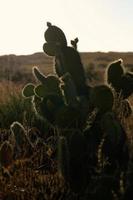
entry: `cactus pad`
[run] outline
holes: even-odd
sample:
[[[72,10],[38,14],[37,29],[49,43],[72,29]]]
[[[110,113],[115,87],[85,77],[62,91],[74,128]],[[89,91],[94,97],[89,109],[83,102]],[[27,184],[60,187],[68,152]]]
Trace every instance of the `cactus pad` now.
[[[98,108],[100,112],[104,112],[108,111],[112,109],[114,99],[113,94],[111,90],[108,86],[104,85],[99,85],[101,86],[96,86],[91,90],[90,95],[90,101],[93,106]]]
[[[49,42],[53,42],[61,44],[63,46],[67,46],[67,41],[65,35],[62,30],[58,27],[57,26],[53,26],[51,23],[47,23],[48,27],[48,28],[45,32],[44,36],[46,41],[49,43]]]
[[[28,98],[29,97],[34,96],[34,86],[35,88],[34,84],[30,83],[29,83],[26,85],[25,86],[22,91],[23,96]]]

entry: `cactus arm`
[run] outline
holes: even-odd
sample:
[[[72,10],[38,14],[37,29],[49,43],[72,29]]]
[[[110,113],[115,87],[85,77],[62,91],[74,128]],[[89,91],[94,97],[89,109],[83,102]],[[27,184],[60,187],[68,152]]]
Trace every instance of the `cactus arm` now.
[[[121,79],[121,90],[123,97],[123,98],[127,98],[131,95],[133,94],[133,73],[128,72],[124,74]]]
[[[39,67],[33,67],[33,74],[35,77],[36,78],[43,84],[47,83],[46,82],[46,76],[43,75],[38,68]]]
[[[112,110],[113,102],[114,102],[114,98],[113,94],[111,90],[108,86],[104,85],[98,85],[100,86],[96,86],[91,89],[90,96],[90,103],[101,112],[103,112],[104,114],[104,112]]]
[[[45,86],[47,85],[38,84],[40,85],[37,85],[34,89],[35,96],[36,94],[40,99],[41,97],[44,98],[48,95],[49,95],[49,89]]]
[[[22,94],[23,96],[28,98],[29,97],[35,96],[34,95],[34,86],[35,88],[34,84],[30,83],[26,84],[28,85],[25,85],[22,91]]]
[[[57,44],[53,42],[48,42],[50,43],[44,43],[43,48],[44,52],[49,56],[55,56],[58,48]]]
[[[70,74],[68,73],[66,73],[62,78],[62,79],[64,82],[65,83],[61,85],[63,86],[61,86],[64,92],[65,99],[67,104],[69,105],[76,106],[78,102],[77,99],[77,93],[75,85]]]
[[[66,37],[64,33],[59,27],[55,26],[54,27],[51,23],[47,23],[48,28],[45,32],[44,37],[45,39],[48,43],[51,42],[59,43],[63,46],[67,46],[67,42]]]
[[[69,180],[70,176],[69,178],[70,175],[69,170],[70,165],[69,167],[70,163],[69,163],[70,161],[69,160],[70,158],[68,145],[67,141],[65,137],[61,136],[60,138],[59,136],[58,145],[58,166],[59,174],[60,172],[62,176],[67,180]]]

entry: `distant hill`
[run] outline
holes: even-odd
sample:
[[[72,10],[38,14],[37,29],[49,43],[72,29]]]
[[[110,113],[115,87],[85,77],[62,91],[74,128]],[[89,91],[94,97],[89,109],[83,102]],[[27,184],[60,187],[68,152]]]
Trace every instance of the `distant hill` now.
[[[5,72],[9,77],[11,74],[18,73],[18,77],[19,79],[19,74],[31,74],[31,70],[33,66],[38,66],[44,73],[48,74],[53,72],[53,68],[52,68],[54,61],[53,57],[49,57],[45,54],[40,52],[39,53],[35,53],[31,55],[18,55],[20,56],[12,55],[8,55],[0,56],[0,79],[4,76]],[[131,70],[133,70],[133,52],[110,52],[106,53],[102,52],[83,52],[79,54],[81,54],[81,58],[84,66],[85,68],[89,67],[93,68],[93,66],[98,70],[105,69],[106,66],[111,62],[117,59],[122,58],[124,62],[125,66]]]

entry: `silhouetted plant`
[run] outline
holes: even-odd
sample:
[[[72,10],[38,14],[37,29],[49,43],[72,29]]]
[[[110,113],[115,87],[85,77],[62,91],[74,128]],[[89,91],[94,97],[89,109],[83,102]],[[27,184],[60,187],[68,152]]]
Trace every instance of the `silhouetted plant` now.
[[[130,72],[126,72],[123,62],[123,60],[121,59],[118,60],[113,62],[108,66],[107,73],[107,80],[108,84],[110,84],[115,90],[117,92],[120,94],[121,94],[122,98],[124,98],[124,99],[129,97],[133,92],[133,74]]]
[[[102,85],[91,87],[87,84],[85,73],[80,56],[77,50],[77,45],[78,39],[71,41],[72,47],[68,47],[66,37],[61,29],[47,22],[48,28],[44,35],[46,42],[43,46],[44,52],[49,56],[53,56],[55,60],[55,65],[52,69],[56,71],[56,75],[52,74],[46,76],[36,67],[33,68],[33,74],[39,83],[38,85],[30,83],[25,86],[22,92],[24,97],[31,98],[32,104],[35,111],[38,116],[43,119],[46,119],[55,132],[55,136],[58,141],[56,150],[59,152],[55,156],[57,160],[59,169],[61,174],[69,185],[71,190],[78,195],[83,195],[87,189],[93,182],[94,179],[100,181],[96,181],[97,186],[96,193],[92,195],[90,187],[88,190],[91,198],[105,198],[109,194],[109,198],[112,199],[115,192],[111,192],[114,188],[116,183],[118,189],[119,178],[122,171],[125,172],[127,168],[129,156],[127,141],[127,137],[124,129],[118,119],[113,109],[114,101],[114,94],[111,88],[106,85]],[[125,81],[126,77],[131,84],[127,76],[133,77],[125,72],[121,60],[119,60],[108,67],[107,74],[108,72],[107,81],[119,93],[123,92],[123,100],[128,96],[122,84],[121,79]],[[106,195],[103,197],[103,189],[106,182]],[[102,159],[103,164],[99,171],[98,166]],[[128,94],[131,94],[131,90],[128,88]],[[116,180],[111,176],[116,175]],[[118,78],[114,77],[117,73]],[[124,84],[129,87],[128,83]]]

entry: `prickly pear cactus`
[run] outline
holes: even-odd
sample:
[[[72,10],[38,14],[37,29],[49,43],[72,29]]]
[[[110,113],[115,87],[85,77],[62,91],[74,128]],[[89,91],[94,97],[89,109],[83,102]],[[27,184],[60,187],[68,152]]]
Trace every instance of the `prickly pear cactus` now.
[[[78,39],[78,38],[73,39],[75,40],[71,40],[71,44],[76,51],[77,49],[77,44],[79,40]]]
[[[34,84],[30,83],[29,83],[23,88],[22,92],[23,96],[27,97],[28,98],[34,96],[34,86],[35,88]]]
[[[65,137],[63,136],[59,138],[58,145],[58,166],[59,174],[60,172],[62,176],[67,180],[71,179],[70,178],[70,174],[69,170],[70,160],[69,161],[70,157],[69,154],[68,143]]]
[[[126,70],[124,66],[123,61],[124,60],[120,59],[115,61],[110,64],[109,65],[107,69],[106,77],[107,79],[107,83],[111,85],[119,95],[121,95],[124,99],[129,97],[133,92],[133,74],[130,72],[126,72]]]
[[[132,106],[129,100],[128,99],[124,99],[120,97],[118,99],[118,96],[116,95],[114,103],[113,109],[119,119],[123,122],[126,121],[124,120],[132,116]]]
[[[133,75],[131,72],[127,72],[124,66],[123,62],[124,61],[120,59],[115,61],[110,64],[109,65],[106,72],[107,83],[113,88],[113,90],[115,98],[115,102],[114,107],[115,111],[120,119],[129,117],[132,113],[132,109],[127,99],[133,92]]]
[[[60,51],[61,53],[61,49],[67,46],[67,41],[65,35],[61,29],[59,27],[55,26],[48,22],[47,24],[48,28],[45,32],[44,37],[46,41],[46,43],[44,43],[43,48],[44,52],[48,55],[51,56],[55,56],[59,54]]]
[[[122,92],[125,108],[129,114],[131,111],[130,107],[125,98],[128,97],[132,92],[132,79],[133,77],[131,73],[126,73],[123,64],[123,60],[118,60],[110,64],[107,70],[107,83],[112,86],[102,85],[91,87],[86,83],[86,77],[80,56],[77,50],[77,45],[78,39],[71,41],[71,47],[67,45],[66,37],[62,30],[56,26],[54,26],[50,23],[47,23],[48,28],[44,34],[45,42],[43,46],[44,52],[49,56],[53,56],[55,60],[55,65],[52,70],[56,72],[56,75],[52,74],[46,76],[36,67],[33,68],[33,74],[39,83],[38,85],[30,83],[25,86],[23,90],[23,96],[27,98],[31,98],[31,101],[36,114],[42,118],[47,120],[56,133],[56,139],[58,139],[57,149],[58,149],[57,161],[59,170],[61,174],[69,185],[72,191],[79,194],[86,190],[87,184],[89,185],[89,181],[94,178],[96,181],[97,167],[98,162],[97,157],[97,152],[102,152],[103,156],[109,160],[110,167],[105,167],[100,176],[104,174],[109,175],[119,169],[125,171],[128,161],[128,156],[127,139],[126,134],[114,111],[114,93],[111,87],[119,94]],[[19,126],[14,124],[11,129],[15,136],[16,141],[19,146],[23,143],[25,143],[25,134],[18,134],[18,132],[26,132],[23,128]],[[110,170],[111,166],[113,171]]]
[[[67,41],[65,35],[62,30],[58,27],[53,25],[49,22],[47,22],[48,29],[46,30],[44,36],[47,43],[51,42],[55,43],[59,44],[58,43],[62,45],[63,46],[67,46]]]
[[[129,101],[130,100],[125,99],[123,100],[122,101],[121,107],[122,105],[121,113],[122,117],[127,118],[131,116],[132,114],[132,107]]]
[[[62,136],[59,138],[59,142],[58,146],[59,150],[58,157],[58,163],[60,171],[63,177],[67,180],[70,185],[72,191],[76,193],[80,193],[85,188],[87,180],[86,167],[86,159],[85,155],[86,149],[86,145],[84,136],[80,131],[76,131],[71,129],[72,130],[66,130],[67,132],[66,136]]]
[[[70,74],[68,73],[66,73],[63,77],[62,75],[62,79],[64,83],[61,85],[62,90],[63,89],[65,100],[67,105],[76,106],[78,104],[77,97],[78,96],[77,93],[75,85]]]
[[[65,35],[61,29],[48,23],[47,22],[48,28],[44,35],[46,42],[43,47],[44,51],[47,55],[51,55],[55,57],[55,69],[57,76],[51,74],[51,75],[46,76],[36,67],[33,68],[33,74],[35,77],[41,84],[37,85],[37,86],[30,83],[25,86],[23,90],[23,96],[27,98],[31,98],[35,112],[40,116],[47,119],[50,124],[59,126],[64,127],[63,123],[65,123],[61,120],[61,116],[64,112],[64,108],[68,112],[67,114],[69,117],[69,110],[71,115],[70,109],[74,107],[76,110],[72,112],[75,116],[75,112],[79,112],[78,116],[80,115],[86,117],[83,113],[83,104],[85,103],[84,109],[88,105],[89,93],[90,87],[86,83],[85,73],[83,67],[80,56],[76,49],[77,49],[77,45],[78,39],[76,38],[72,43],[73,47],[68,47]],[[67,118],[66,124],[70,122]],[[78,123],[77,116],[75,122]],[[76,74],[75,72],[76,69]]]
[[[104,133],[105,142],[104,143],[103,148],[103,152],[104,156],[108,159],[109,165],[107,165],[106,170],[109,170],[109,172],[113,172],[114,169],[114,171],[118,168],[124,171],[127,169],[129,157],[129,152],[127,140],[127,136],[125,132],[125,131],[113,112],[108,112],[102,116],[101,121],[101,127]]]
[[[50,56],[55,56],[55,70],[57,74],[59,77],[64,75],[64,74],[68,72],[71,75],[79,95],[84,95],[88,93],[87,87],[86,84],[85,75],[82,63],[78,52],[77,51],[77,44],[78,40],[77,38],[73,41],[71,41],[72,47],[67,46],[67,44],[65,36],[62,30],[55,26],[52,26],[50,23],[45,33],[44,37],[47,43],[44,44],[43,49],[46,54]],[[76,69],[76,74],[75,72]]]
[[[121,86],[120,87],[121,82],[121,78],[123,74],[124,76],[125,70],[123,64],[123,63],[122,59],[118,59],[120,60],[117,60],[113,62],[110,64],[109,65],[107,69],[107,81],[109,85],[110,83],[112,87],[113,87],[118,91],[120,90]]]
[[[113,94],[111,90],[108,86],[104,85],[99,85],[101,86],[96,86],[93,88],[92,89],[90,93],[90,104],[91,102],[92,106],[97,107],[100,112],[105,112],[111,110],[112,110],[114,99]]]

